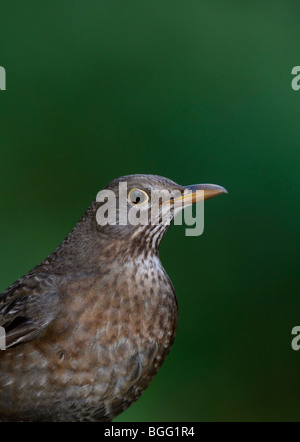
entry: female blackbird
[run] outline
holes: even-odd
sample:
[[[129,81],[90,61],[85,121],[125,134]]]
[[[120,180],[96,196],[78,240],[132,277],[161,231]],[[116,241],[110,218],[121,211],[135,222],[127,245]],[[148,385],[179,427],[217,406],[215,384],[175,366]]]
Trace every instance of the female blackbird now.
[[[167,356],[175,337],[177,322],[177,301],[173,286],[158,257],[158,251],[161,240],[174,216],[185,206],[227,192],[223,187],[208,184],[183,187],[166,178],[152,175],[130,175],[113,180],[91,205],[73,230],[56,250],[37,266],[3,292],[0,296],[0,324],[6,331],[6,350],[0,350],[0,421],[110,421],[133,403],[147,387]]]

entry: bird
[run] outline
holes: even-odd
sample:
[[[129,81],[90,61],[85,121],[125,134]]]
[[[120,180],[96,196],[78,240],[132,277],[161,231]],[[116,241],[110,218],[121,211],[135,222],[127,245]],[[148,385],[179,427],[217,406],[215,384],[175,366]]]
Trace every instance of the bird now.
[[[156,175],[137,174],[120,177],[113,180],[100,192],[79,221],[58,248],[39,264],[0,294],[0,326],[5,329],[6,349],[0,351],[0,421],[69,422],[110,422],[140,397],[162,365],[172,346],[177,331],[178,305],[174,287],[159,259],[159,246],[164,235],[177,213],[196,202],[205,200],[227,192],[224,187],[210,184],[182,186],[167,178]],[[128,222],[130,212],[132,219],[144,218],[145,223]],[[153,208],[157,209],[152,223],[149,215]],[[126,211],[127,222],[121,219]],[[164,196],[157,199],[156,194]]]

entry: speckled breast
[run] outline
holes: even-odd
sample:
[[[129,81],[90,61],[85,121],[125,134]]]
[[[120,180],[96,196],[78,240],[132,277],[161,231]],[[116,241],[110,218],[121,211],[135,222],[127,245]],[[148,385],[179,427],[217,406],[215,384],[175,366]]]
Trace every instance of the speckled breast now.
[[[83,278],[72,278],[72,283],[60,288],[63,294],[62,301],[65,305],[64,316],[58,317],[44,335],[32,341],[0,353],[0,414],[9,410],[13,421],[18,417],[22,420],[83,421],[109,421],[123,411],[141,395],[161,366],[169,351],[175,337],[177,322],[177,303],[173,286],[157,258],[150,261],[145,260],[137,266],[130,262],[124,264],[120,273],[120,263],[110,266],[110,270],[96,279],[94,275]],[[81,293],[81,297],[73,296],[76,292]],[[82,303],[82,292],[86,298]]]

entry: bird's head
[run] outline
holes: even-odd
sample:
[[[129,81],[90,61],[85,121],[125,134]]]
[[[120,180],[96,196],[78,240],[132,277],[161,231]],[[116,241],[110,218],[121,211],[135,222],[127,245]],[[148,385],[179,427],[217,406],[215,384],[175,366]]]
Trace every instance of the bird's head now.
[[[190,206],[194,203],[208,199],[227,192],[223,187],[211,184],[201,184],[185,186],[180,185],[167,178],[154,175],[145,175],[144,174],[123,176],[112,181],[97,195],[97,220],[98,230],[105,235],[123,238],[130,237],[142,243],[147,243],[157,249],[163,236],[174,217],[184,208]]]

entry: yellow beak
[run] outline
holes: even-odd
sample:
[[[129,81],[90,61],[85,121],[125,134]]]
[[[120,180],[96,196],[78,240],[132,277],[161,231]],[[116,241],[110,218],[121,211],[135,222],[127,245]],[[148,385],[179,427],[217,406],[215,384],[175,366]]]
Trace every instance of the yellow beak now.
[[[210,184],[199,184],[193,185],[185,186],[185,190],[182,196],[175,199],[173,203],[179,203],[184,206],[188,206],[194,203],[212,198],[224,193],[227,194],[227,190],[223,187],[218,185]]]

